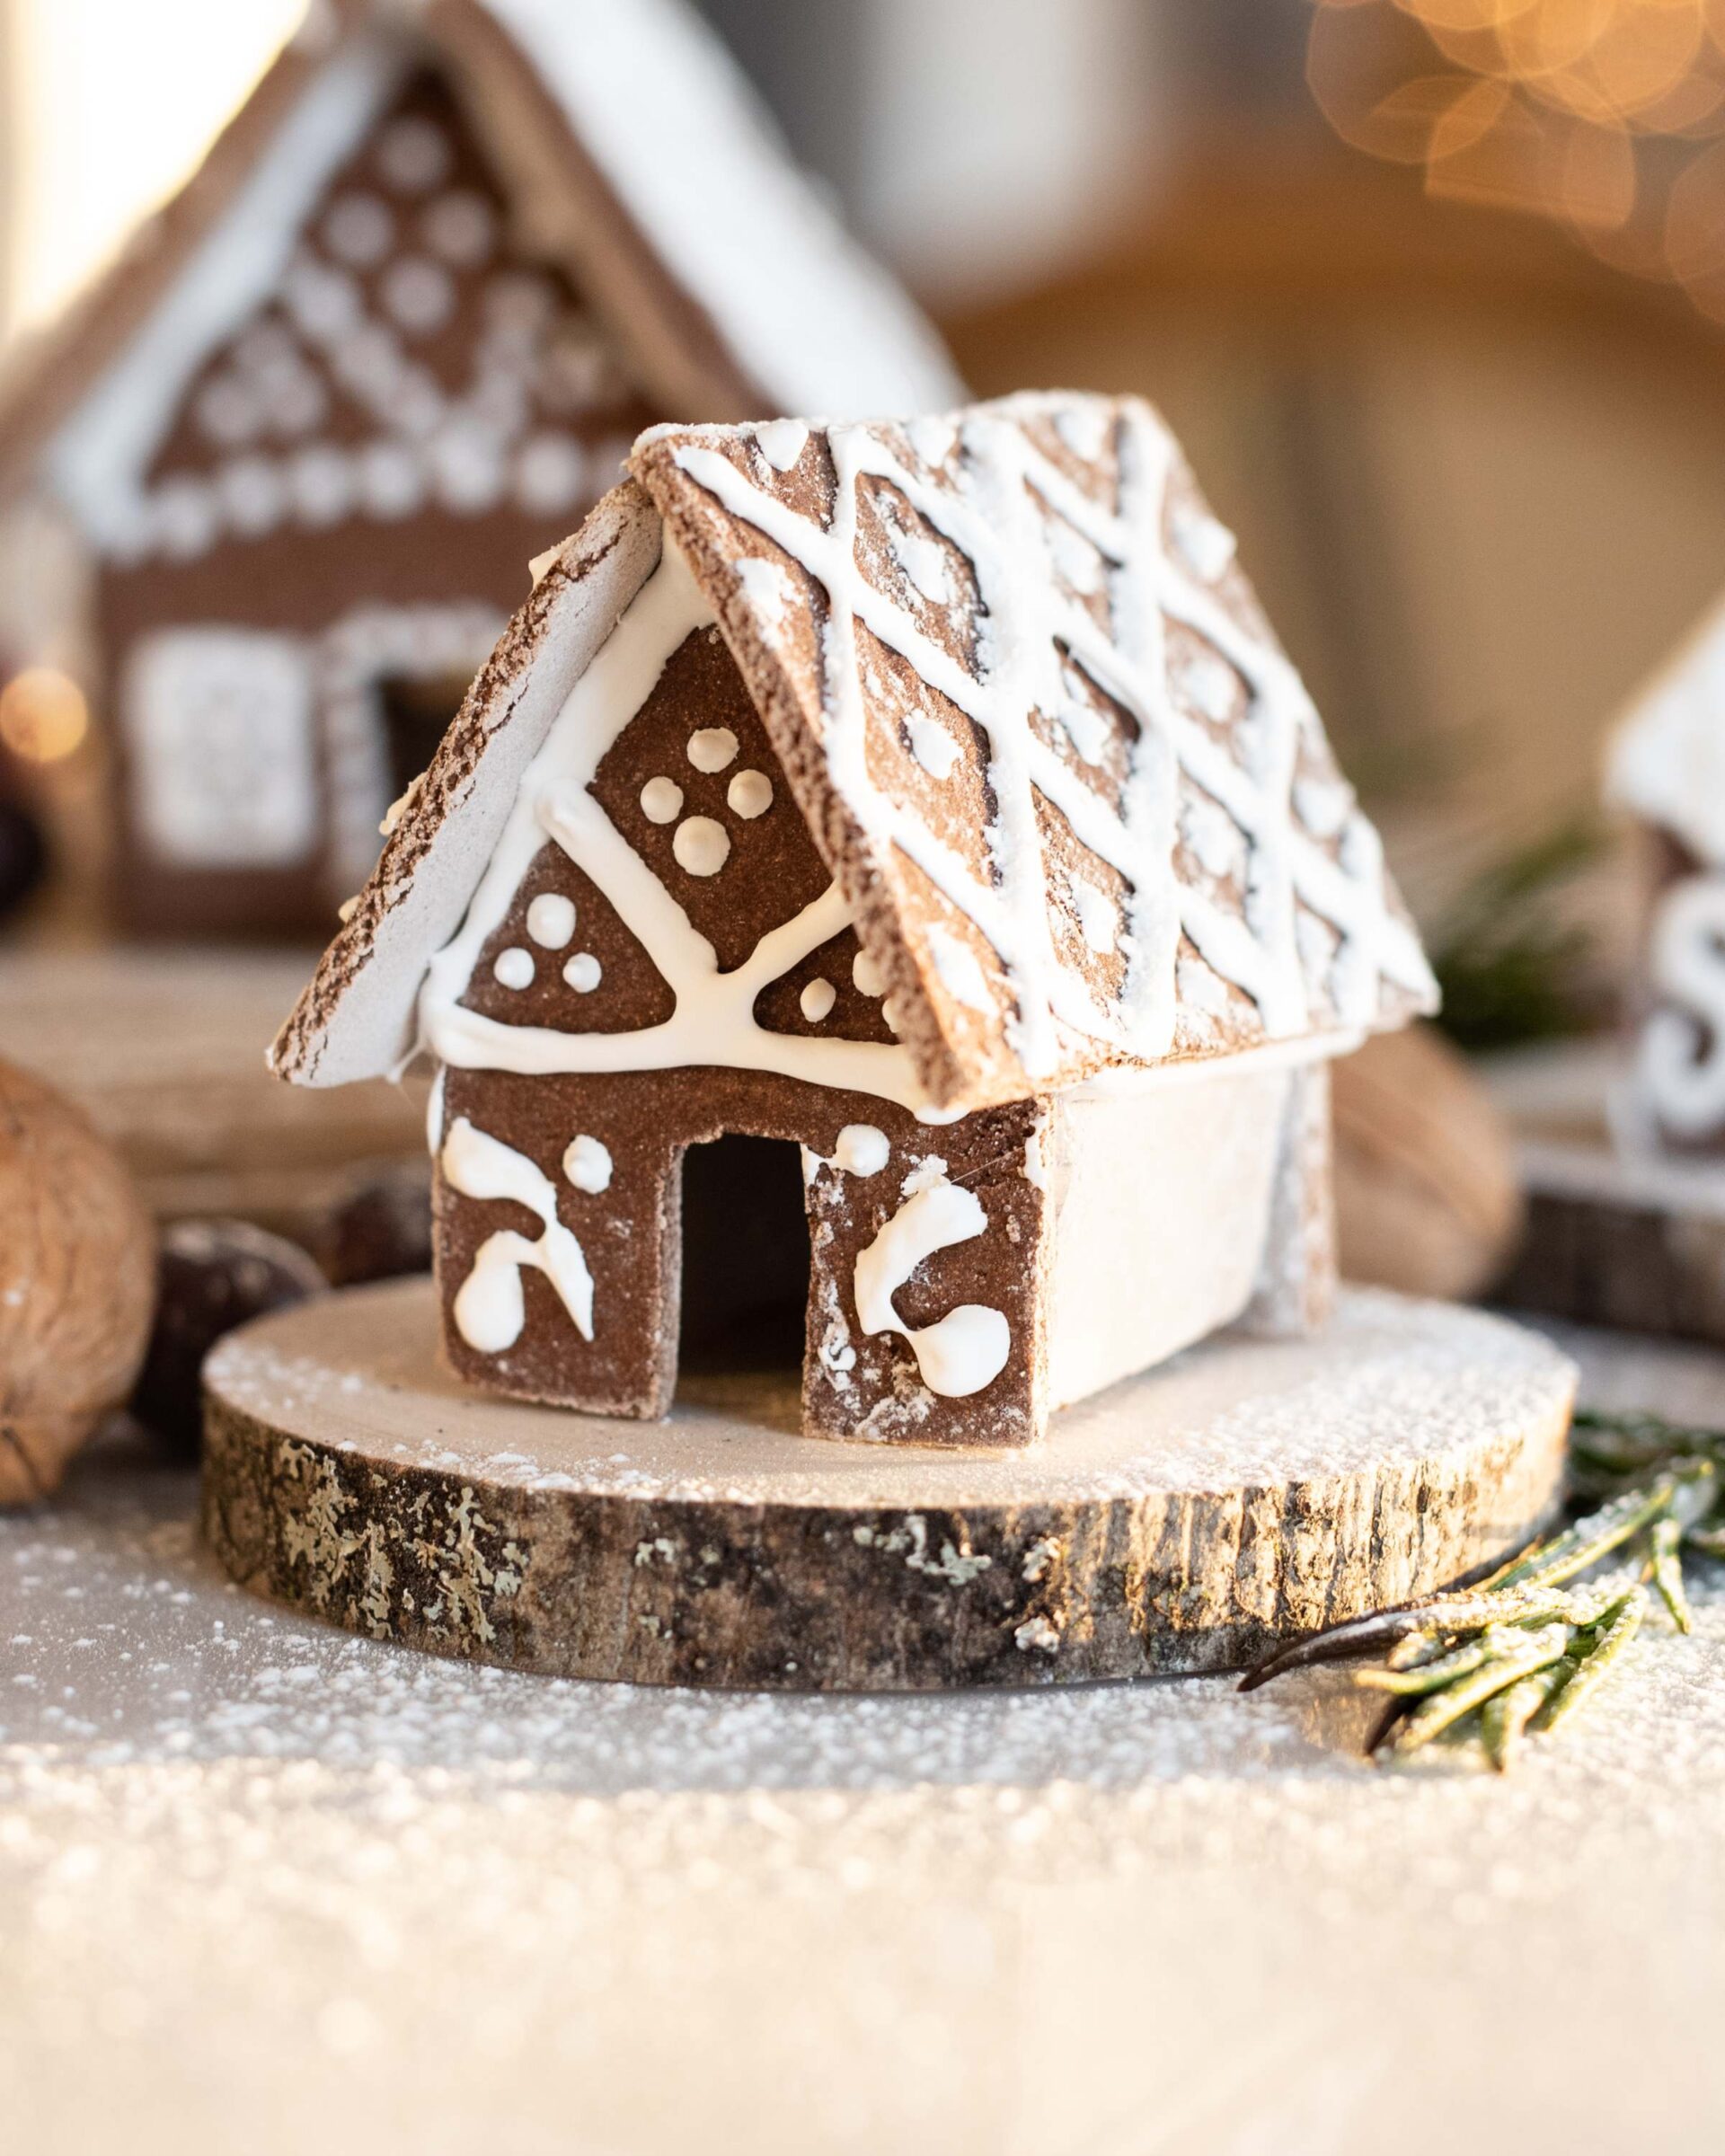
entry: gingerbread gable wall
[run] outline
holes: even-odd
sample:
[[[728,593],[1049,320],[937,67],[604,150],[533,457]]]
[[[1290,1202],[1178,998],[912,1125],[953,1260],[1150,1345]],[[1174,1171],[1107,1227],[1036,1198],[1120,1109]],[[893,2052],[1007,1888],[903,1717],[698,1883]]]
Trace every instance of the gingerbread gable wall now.
[[[670,658],[644,702],[601,759],[590,791],[604,813],[712,948],[721,974],[743,966],[765,936],[788,925],[826,897],[832,883],[736,666],[716,627],[694,629]],[[672,987],[598,885],[549,838],[534,856],[503,917],[480,944],[460,1007],[500,1025],[543,1028],[563,1033],[625,1033],[666,1024],[675,1009]],[[767,1031],[802,1038],[894,1042],[881,1008],[885,985],[845,926],[761,988],[753,1003],[755,1021]]]

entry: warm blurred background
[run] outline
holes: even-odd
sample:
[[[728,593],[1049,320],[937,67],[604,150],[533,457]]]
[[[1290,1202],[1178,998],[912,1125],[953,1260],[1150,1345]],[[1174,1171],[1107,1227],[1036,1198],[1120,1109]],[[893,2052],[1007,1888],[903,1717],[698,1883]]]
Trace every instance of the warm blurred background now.
[[[1725,582],[1725,494],[1714,482],[1725,418],[1725,4],[1694,0],[708,0],[706,11],[771,102],[795,148],[930,305],[978,391],[1049,382],[1148,392],[1181,431],[1376,815],[1446,973],[1452,1025],[1482,1044],[1581,1023],[1607,1000],[1628,907],[1594,812],[1601,736],[1624,695]],[[46,318],[183,177],[302,13],[290,0],[0,0],[0,322],[15,332]],[[101,753],[74,689],[38,671],[0,703],[10,794],[34,796],[64,854],[96,845]],[[20,644],[41,561],[0,562],[0,640]],[[28,933],[62,932],[81,916],[81,879],[62,878],[32,904]]]

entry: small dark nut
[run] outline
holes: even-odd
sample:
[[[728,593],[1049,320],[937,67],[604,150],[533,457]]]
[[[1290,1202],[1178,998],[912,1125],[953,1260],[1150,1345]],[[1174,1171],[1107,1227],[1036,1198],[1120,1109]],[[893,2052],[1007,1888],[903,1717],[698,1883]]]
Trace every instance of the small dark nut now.
[[[358,1185],[332,1209],[315,1240],[317,1255],[332,1285],[348,1286],[429,1271],[432,1264],[432,1216],[429,1162],[405,1162],[386,1166]]]
[[[299,1245],[243,1221],[218,1219],[180,1221],[163,1230],[156,1315],[147,1356],[131,1401],[132,1412],[172,1450],[190,1458],[197,1455],[201,1428],[200,1371],[205,1356],[220,1337],[256,1316],[322,1290],[327,1283],[314,1259]]]

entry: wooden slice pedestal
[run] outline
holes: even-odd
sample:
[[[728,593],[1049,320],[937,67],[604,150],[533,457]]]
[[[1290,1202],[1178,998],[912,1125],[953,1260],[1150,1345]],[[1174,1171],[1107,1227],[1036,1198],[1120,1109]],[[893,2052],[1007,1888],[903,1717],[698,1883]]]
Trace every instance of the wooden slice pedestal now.
[[[207,1366],[204,1530],[231,1576],[252,1591],[377,1638],[540,1673],[641,1682],[817,1690],[887,1690],[1082,1681],[1235,1667],[1287,1636],[1426,1591],[1500,1555],[1545,1520],[1556,1501],[1574,1379],[1570,1364],[1544,1340],[1483,1313],[1367,1291],[1351,1292],[1322,1339],[1292,1344],[1224,1337],[1060,1416],[1041,1448],[1005,1454],[834,1445],[801,1437],[792,1375],[690,1379],[668,1422],[650,1426],[490,1401],[462,1389],[440,1368],[429,1280],[347,1290],[262,1319],[219,1345]]]

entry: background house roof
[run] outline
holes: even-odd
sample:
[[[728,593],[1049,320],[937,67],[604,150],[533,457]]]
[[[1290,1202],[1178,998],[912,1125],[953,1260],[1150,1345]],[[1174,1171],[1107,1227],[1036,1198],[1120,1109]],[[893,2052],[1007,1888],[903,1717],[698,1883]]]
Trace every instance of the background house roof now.
[[[104,487],[150,454],[202,358],[268,296],[321,189],[411,67],[428,62],[443,67],[527,217],[527,236],[576,276],[662,406],[710,418],[794,410],[890,412],[951,400],[956,380],[934,335],[895,283],[854,244],[795,170],[722,48],[677,0],[428,0],[414,7],[349,0],[313,12],[193,178],[59,323],[21,352],[0,385],[0,479],[45,451],[56,482],[86,522],[100,526]]]

